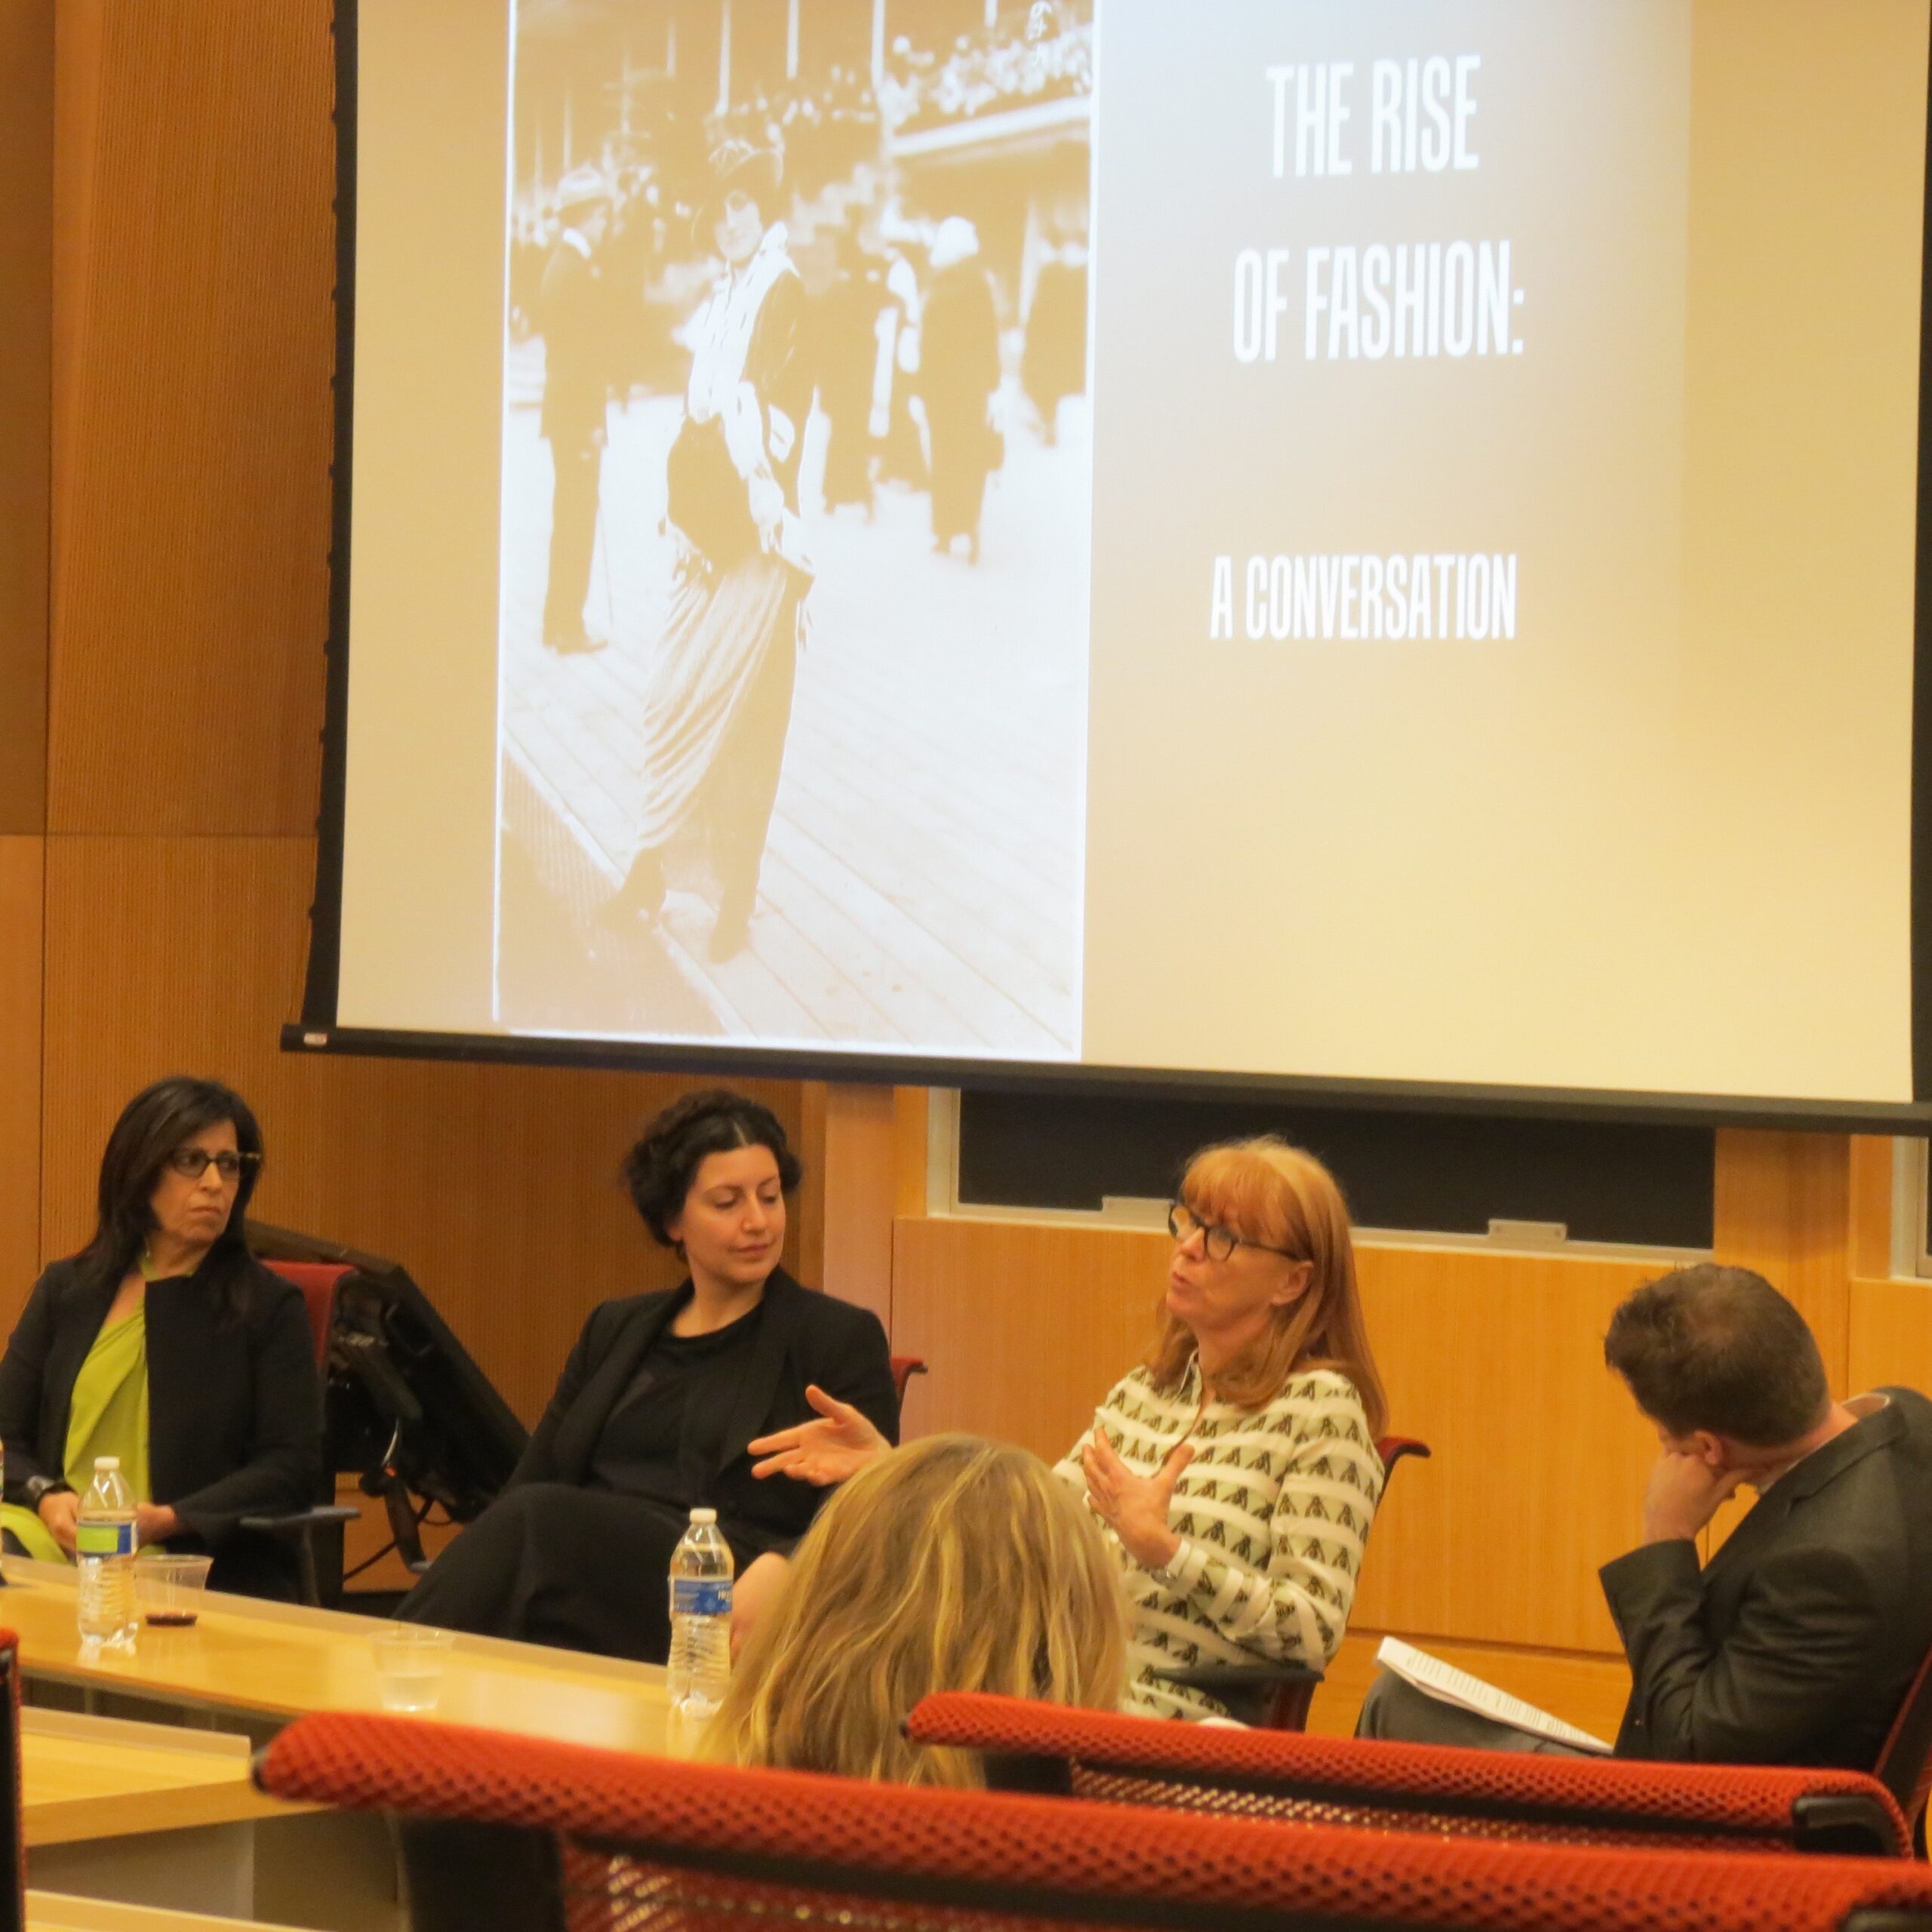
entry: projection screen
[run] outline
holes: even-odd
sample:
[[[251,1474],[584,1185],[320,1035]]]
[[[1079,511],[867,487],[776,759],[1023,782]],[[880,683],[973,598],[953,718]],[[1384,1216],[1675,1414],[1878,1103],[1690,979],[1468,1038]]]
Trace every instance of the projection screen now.
[[[338,16],[343,197],[334,671],[314,951],[297,1046],[966,1079],[1255,1084],[1906,1121],[1932,1085],[1915,1067],[1914,774],[1928,0],[362,0]]]

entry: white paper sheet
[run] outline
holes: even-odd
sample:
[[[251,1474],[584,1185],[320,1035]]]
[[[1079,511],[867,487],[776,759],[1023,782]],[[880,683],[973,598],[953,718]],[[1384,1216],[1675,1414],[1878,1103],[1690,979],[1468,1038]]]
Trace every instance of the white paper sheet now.
[[[1417,1688],[1444,1703],[1508,1724],[1531,1734],[1594,1754],[1610,1755],[1613,1746],[1416,1647],[1392,1637],[1384,1638],[1377,1654],[1377,1663]]]

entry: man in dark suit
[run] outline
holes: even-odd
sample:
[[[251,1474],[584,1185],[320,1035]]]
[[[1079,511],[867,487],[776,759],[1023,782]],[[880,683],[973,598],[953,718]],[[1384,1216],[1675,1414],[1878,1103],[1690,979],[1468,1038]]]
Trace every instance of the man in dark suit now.
[[[1642,1544],[1602,1570],[1601,1582],[1632,1670],[1632,1691],[1616,1744],[1618,1755],[1641,1758],[1872,1768],[1911,1679],[1932,1644],[1932,1402],[1901,1388],[1833,1402],[1815,1341],[1798,1311],[1758,1274],[1707,1263],[1676,1271],[1638,1291],[1616,1311],[1605,1340],[1605,1356],[1657,1430],[1662,1449],[1644,1496]],[[1449,1709],[1385,1674],[1365,1703],[1359,1734],[1506,1748],[1543,1748],[1516,1730]],[[1706,1565],[1700,1565],[1696,1538],[1740,1486],[1754,1489],[1758,1500]]]
[[[610,215],[607,189],[598,170],[587,165],[572,170],[559,186],[559,215],[563,227],[544,271],[537,296],[537,322],[545,344],[545,384],[539,427],[551,446],[555,476],[543,633],[546,646],[565,654],[599,650],[604,641],[588,637],[583,620],[594,549],[603,451],[607,438],[606,401],[611,365],[609,324],[598,251]]]

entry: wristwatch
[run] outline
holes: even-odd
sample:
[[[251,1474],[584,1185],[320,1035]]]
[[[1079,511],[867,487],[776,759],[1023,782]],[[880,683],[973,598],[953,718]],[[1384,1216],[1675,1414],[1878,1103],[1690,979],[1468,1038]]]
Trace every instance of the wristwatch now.
[[[40,1502],[48,1494],[70,1491],[71,1485],[61,1478],[42,1475],[28,1478],[24,1487],[29,1506],[37,1512]]]

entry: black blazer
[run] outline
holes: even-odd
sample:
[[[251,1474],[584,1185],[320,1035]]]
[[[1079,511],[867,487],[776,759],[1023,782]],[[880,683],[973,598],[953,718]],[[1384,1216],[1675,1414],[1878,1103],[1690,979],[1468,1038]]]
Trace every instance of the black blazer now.
[[[788,1549],[804,1534],[826,1492],[792,1477],[754,1478],[746,1446],[754,1438],[815,1417],[804,1393],[810,1383],[860,1409],[891,1441],[897,1441],[898,1420],[886,1335],[875,1315],[827,1294],[806,1290],[780,1269],[767,1280],[751,1367],[738,1390],[709,1497],[734,1547],[755,1552]],[[677,1289],[608,1301],[592,1311],[565,1365],[556,1390],[511,1479],[511,1486],[543,1481],[580,1484],[586,1480],[599,1436],[617,1400],[629,1388],[645,1351],[693,1294],[688,1279]]]
[[[1617,1743],[1618,1754],[1636,1758],[1872,1769],[1907,1687],[1932,1644],[1932,1402],[1909,1389],[1887,1389],[1889,1403],[1806,1458],[1764,1494],[1700,1573],[1694,1545],[1684,1540],[1648,1545],[1605,1567],[1601,1580],[1632,1666],[1634,1686]]]
[[[242,1516],[297,1511],[314,1503],[322,1475],[321,1391],[311,1329],[300,1291],[236,1248],[212,1252],[195,1275],[150,1281],[145,1296],[149,1408],[149,1475],[153,1500],[175,1509],[183,1526],[168,1547],[213,1553],[212,1586],[256,1595],[292,1597],[297,1592],[297,1558],[277,1540],[240,1530]],[[73,1385],[117,1292],[118,1283],[87,1286],[71,1259],[52,1263],[41,1275],[0,1360],[0,1437],[5,1442],[5,1500],[29,1507],[25,1486],[35,1475],[62,1479]],[[246,1297],[239,1319],[218,1320],[217,1288],[226,1284]]]

